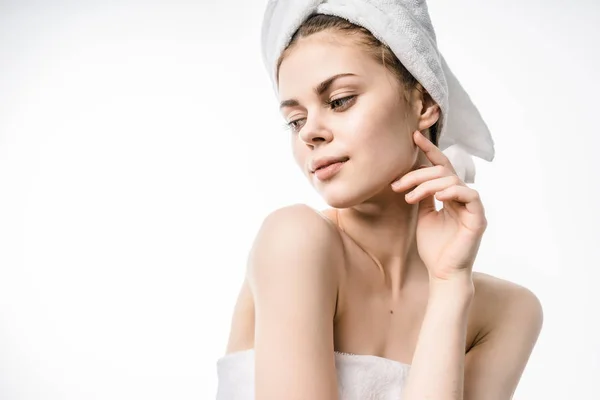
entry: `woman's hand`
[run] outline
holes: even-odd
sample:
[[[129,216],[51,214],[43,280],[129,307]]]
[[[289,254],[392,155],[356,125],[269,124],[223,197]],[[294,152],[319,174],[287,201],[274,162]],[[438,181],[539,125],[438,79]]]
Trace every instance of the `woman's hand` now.
[[[481,239],[487,225],[483,206],[477,191],[467,186],[457,175],[449,160],[443,152],[417,130],[414,135],[415,144],[422,150],[433,165],[411,171],[392,184],[393,191],[403,192],[414,189],[406,194],[406,201],[410,204],[419,204],[416,238],[418,251],[429,272],[430,278],[438,280],[448,280],[460,277],[471,277],[472,268],[478,251]],[[438,211],[435,207],[434,197],[443,203],[443,207]]]

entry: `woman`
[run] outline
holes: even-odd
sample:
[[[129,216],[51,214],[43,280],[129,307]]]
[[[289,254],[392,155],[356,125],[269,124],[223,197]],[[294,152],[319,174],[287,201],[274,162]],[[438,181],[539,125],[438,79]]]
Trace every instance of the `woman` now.
[[[367,29],[337,16],[312,13],[306,18],[278,58],[275,73],[282,115],[290,126],[294,158],[311,183],[332,208],[319,212],[300,204],[277,210],[266,218],[256,238],[248,262],[247,276],[237,301],[226,355],[219,362],[219,399],[405,399],[509,399],[514,392],[541,329],[542,309],[536,296],[524,287],[471,270],[487,223],[479,194],[462,181],[447,156],[437,147],[439,126],[445,121],[441,108],[428,92],[404,67],[394,52]],[[443,203],[437,211],[434,198]]]

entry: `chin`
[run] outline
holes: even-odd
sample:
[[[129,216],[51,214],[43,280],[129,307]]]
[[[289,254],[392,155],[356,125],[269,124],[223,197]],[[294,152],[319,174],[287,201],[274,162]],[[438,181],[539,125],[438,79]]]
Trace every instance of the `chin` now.
[[[376,196],[387,188],[391,191],[391,186],[382,183],[382,184],[377,185],[371,182],[368,184],[361,184],[358,182],[348,183],[338,182],[332,182],[321,188],[316,188],[323,200],[331,207],[341,209],[353,207],[361,204]]]
[[[323,197],[323,198],[328,205],[333,208],[339,209],[343,209],[352,207],[358,204],[360,204],[360,202],[355,201],[353,198],[349,197]]]

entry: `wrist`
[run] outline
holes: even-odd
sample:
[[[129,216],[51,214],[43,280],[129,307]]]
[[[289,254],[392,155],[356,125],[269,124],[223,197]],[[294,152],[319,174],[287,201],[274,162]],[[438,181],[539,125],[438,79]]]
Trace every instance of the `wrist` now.
[[[450,277],[443,279],[432,277],[430,277],[429,284],[429,297],[442,298],[446,300],[455,299],[457,300],[468,301],[472,300],[475,291],[471,270],[457,273]]]
[[[472,268],[465,268],[446,273],[434,275],[430,273],[429,278],[430,285],[435,285],[439,284],[443,286],[445,284],[457,286],[463,285],[467,285],[472,284]]]

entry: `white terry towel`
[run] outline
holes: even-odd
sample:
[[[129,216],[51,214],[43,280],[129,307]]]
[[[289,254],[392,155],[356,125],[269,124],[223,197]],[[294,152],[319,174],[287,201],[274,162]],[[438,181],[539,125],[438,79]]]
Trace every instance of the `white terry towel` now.
[[[438,49],[434,30],[429,15],[426,0],[270,0],[264,14],[261,39],[263,60],[268,71],[276,94],[278,92],[276,74],[276,63],[281,54],[302,22],[314,13],[338,16],[367,29],[384,44],[388,45],[408,71],[421,83],[440,107],[442,116],[438,124],[438,145],[450,159],[458,174],[467,183],[474,183],[475,167],[471,155],[490,161],[494,158],[494,142],[486,124],[470,98],[448,66]]]

